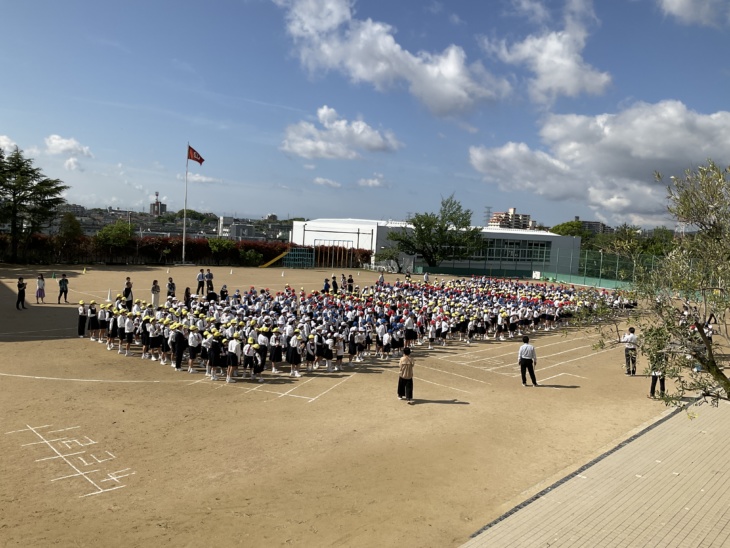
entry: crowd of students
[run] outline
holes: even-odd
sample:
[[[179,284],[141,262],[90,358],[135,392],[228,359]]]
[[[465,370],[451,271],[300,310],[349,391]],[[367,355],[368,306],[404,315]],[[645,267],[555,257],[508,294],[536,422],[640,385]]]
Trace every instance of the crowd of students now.
[[[617,295],[605,291],[580,289],[558,285],[476,277],[446,281],[414,281],[409,278],[386,284],[382,275],[374,285],[361,288],[343,274],[339,286],[335,277],[325,283],[322,291],[297,291],[287,284],[282,291],[273,292],[269,288],[213,292],[210,284],[205,295],[187,295],[182,299],[176,298],[172,278],[168,280],[166,300],[159,302],[132,299],[131,281],[127,279],[124,290],[110,303],[78,302],[78,336],[105,345],[108,351],[170,365],[177,371],[198,372],[203,370],[212,381],[223,379],[230,383],[248,378],[255,382],[264,382],[264,376],[287,372],[292,378],[319,370],[334,372],[370,360],[385,360],[402,356],[405,348],[427,345],[428,350],[454,343],[470,345],[478,341],[504,341],[535,331],[556,329],[582,307],[593,307],[600,299],[613,304]]]

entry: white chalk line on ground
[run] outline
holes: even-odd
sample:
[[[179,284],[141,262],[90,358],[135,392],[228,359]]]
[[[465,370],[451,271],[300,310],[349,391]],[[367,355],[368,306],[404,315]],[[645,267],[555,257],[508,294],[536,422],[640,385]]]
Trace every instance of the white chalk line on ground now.
[[[32,432],[41,441],[21,445],[21,447],[30,445],[43,444],[54,453],[52,456],[34,460],[37,462],[59,459],[67,464],[75,473],[50,480],[51,483],[64,479],[79,477],[84,479],[96,488],[96,491],[80,495],[79,498],[84,498],[88,496],[92,496],[126,487],[125,485],[119,485],[119,479],[136,474],[128,468],[107,474],[108,478],[100,480],[99,482],[114,481],[118,484],[113,487],[105,488],[98,484],[88,476],[101,470],[97,469],[86,471],[82,471],[67,458],[87,453],[85,451],[81,451],[63,454],[51,444],[56,441],[69,439],[65,437],[51,440],[47,439],[38,431],[52,425],[46,425],[35,427],[27,425],[25,429],[8,432],[6,434],[16,433],[25,431]],[[49,433],[66,431],[75,429],[80,427],[79,426],[51,431]],[[87,435],[86,439],[92,444],[96,444]],[[117,475],[128,471],[130,473],[123,475]],[[79,459],[86,464],[83,458]]]
[[[354,372],[353,373],[342,380],[333,386],[323,392],[317,396],[311,399],[308,403],[311,403],[315,401],[320,397],[326,394],[332,390],[356,375],[358,373]]]
[[[559,373],[550,377],[542,378],[538,381],[542,387],[558,390],[562,390],[565,387],[557,386],[546,386],[543,384],[547,381],[563,376],[571,376],[582,379],[587,379],[587,377],[580,376],[569,373]]]
[[[0,376],[31,379],[38,380],[52,380],[59,381],[82,382],[111,383],[127,383],[131,384],[138,383],[136,384],[153,383],[173,383],[188,382],[179,380],[175,381],[171,380],[170,381],[156,380],[127,380],[87,379],[67,378],[63,378],[39,376],[25,375],[4,373],[0,372]]]
[[[423,378],[414,376],[414,380],[418,380],[419,382],[423,382],[434,385],[464,393],[470,394],[470,392],[465,390],[446,385],[445,385],[424,379]],[[385,370],[386,371],[399,375],[399,371]]]
[[[434,356],[438,359],[452,363],[455,363],[461,365],[467,365],[471,363],[475,363],[486,360],[496,360],[511,356],[514,356],[515,352],[514,350],[510,352],[470,361],[459,361],[451,360],[449,356],[442,356],[444,357]],[[583,341],[584,340],[597,339],[597,337],[582,337],[579,339],[565,339],[550,343],[538,345],[540,349],[542,349],[557,345],[563,344],[567,342],[571,342],[577,340]],[[484,349],[472,352],[460,353],[459,356],[473,354],[477,354],[489,351],[489,347],[484,348]],[[505,341],[498,341],[503,343],[510,342],[509,339]],[[479,369],[485,369],[480,367],[479,367]]]
[[[485,381],[462,375],[456,373],[422,365],[419,365],[419,368],[424,369],[428,369],[455,376],[484,384],[492,384]]]
[[[315,379],[314,378],[314,377],[308,379],[300,384],[299,383],[294,386],[289,390],[279,395],[280,398],[287,395],[290,395],[291,392],[297,388],[306,384]],[[297,397],[304,397],[302,396],[298,396],[297,394]]]
[[[607,349],[599,351],[587,356],[582,356],[569,360],[561,362],[545,367],[539,368],[535,368],[535,372],[544,371],[567,364],[576,361],[593,357],[593,356],[614,350],[615,349]],[[516,377],[520,376],[519,369],[516,374],[500,373],[500,374],[511,377]],[[512,367],[519,368],[519,365],[515,365]]]
[[[544,356],[540,356],[540,360],[544,360],[570,352],[587,348],[592,348],[592,345],[586,345],[577,347]],[[498,372],[498,370],[507,367],[511,367],[515,364],[505,364],[500,366],[488,369],[489,372]],[[576,359],[580,359],[582,356]],[[562,363],[567,363],[566,361]]]

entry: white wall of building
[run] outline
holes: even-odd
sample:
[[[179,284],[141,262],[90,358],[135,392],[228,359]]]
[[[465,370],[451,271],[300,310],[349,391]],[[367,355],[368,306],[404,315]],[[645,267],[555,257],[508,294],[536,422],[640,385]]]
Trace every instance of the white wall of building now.
[[[482,238],[499,241],[504,251],[468,260],[446,261],[440,266],[456,268],[487,268],[524,271],[526,274],[532,270],[553,272],[557,270],[577,273],[580,248],[580,238],[558,235],[544,231],[512,229],[486,228],[482,230]],[[375,254],[382,248],[396,245],[387,238],[389,231],[408,227],[406,222],[354,219],[315,219],[308,221],[294,221],[290,242],[294,244],[308,246],[323,245],[325,241],[332,245],[339,241],[346,248],[349,242],[353,248],[368,249]],[[537,251],[541,246],[549,243],[549,252],[544,253]],[[537,257],[529,258],[531,254]]]

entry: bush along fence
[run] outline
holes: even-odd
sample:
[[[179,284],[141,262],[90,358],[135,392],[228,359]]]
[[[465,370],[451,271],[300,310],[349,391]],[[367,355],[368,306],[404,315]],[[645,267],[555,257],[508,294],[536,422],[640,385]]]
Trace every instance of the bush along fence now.
[[[126,238],[111,245],[107,242],[101,242],[95,237],[79,237],[69,241],[56,236],[33,234],[21,241],[18,262],[29,264],[135,264],[170,265],[180,261],[182,254],[182,237],[148,236]],[[300,246],[279,241],[247,240],[237,241],[219,238],[187,238],[186,243],[186,262],[207,265],[224,265],[257,267],[272,261],[287,251]],[[310,266],[314,267],[358,267],[370,261],[371,251],[362,249],[350,249],[341,253],[328,247],[324,250],[315,249],[316,256],[326,258]],[[10,240],[8,234],[0,234],[0,262],[10,261]],[[282,261],[276,261],[270,266],[280,266]]]

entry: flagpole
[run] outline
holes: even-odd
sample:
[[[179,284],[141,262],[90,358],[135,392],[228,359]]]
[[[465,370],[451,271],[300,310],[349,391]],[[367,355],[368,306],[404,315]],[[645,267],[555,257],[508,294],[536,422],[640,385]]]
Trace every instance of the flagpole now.
[[[188,144],[188,148],[186,152],[186,164],[185,183],[185,187],[184,206],[183,211],[184,215],[183,220],[184,221],[183,228],[182,257],[183,266],[185,263],[186,237],[186,213],[187,205],[188,183],[188,177],[189,151],[189,141]]]

